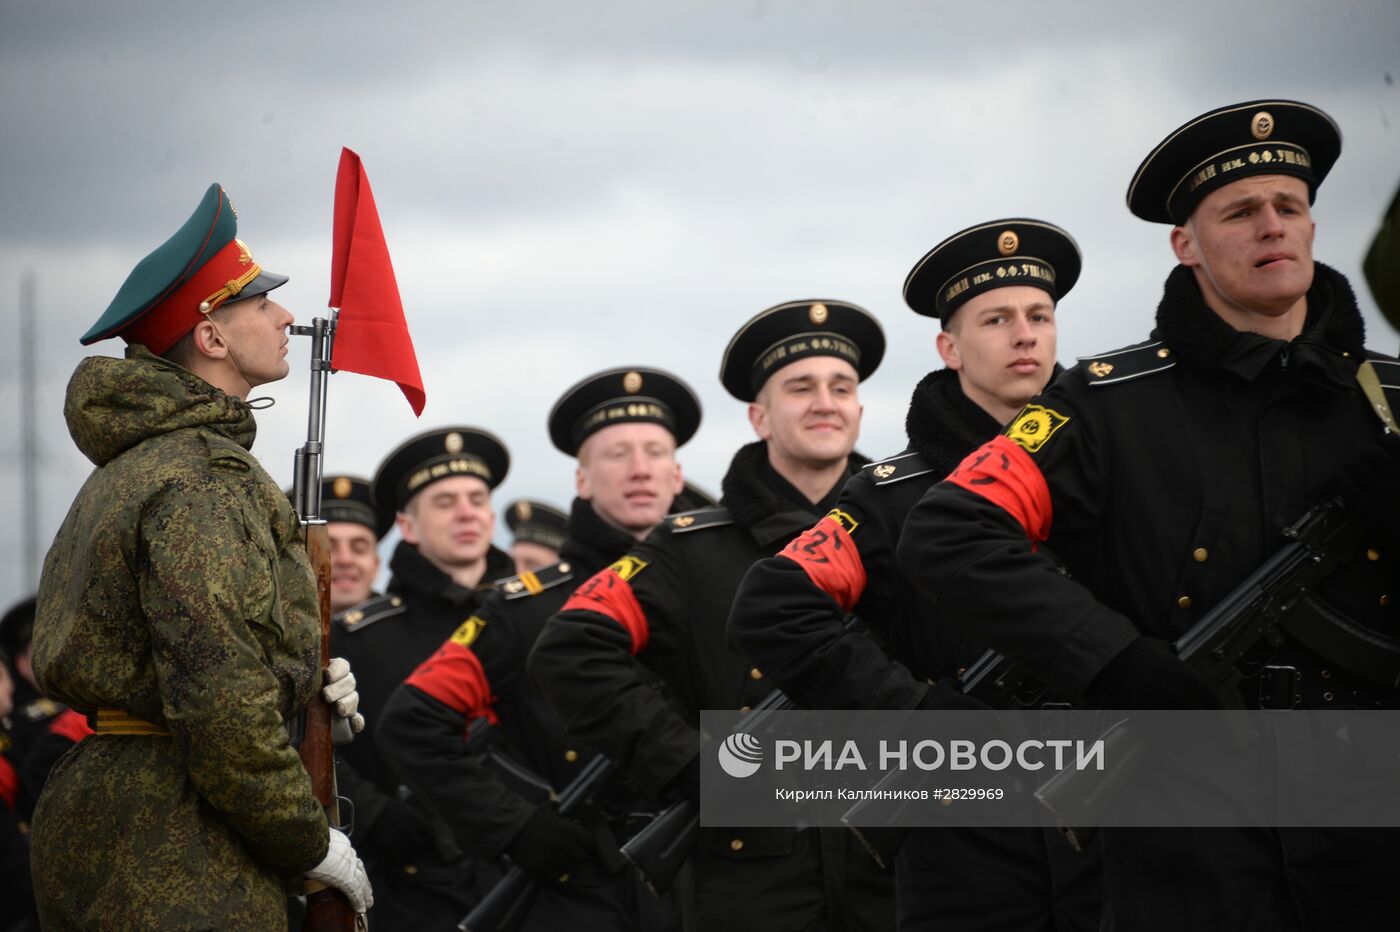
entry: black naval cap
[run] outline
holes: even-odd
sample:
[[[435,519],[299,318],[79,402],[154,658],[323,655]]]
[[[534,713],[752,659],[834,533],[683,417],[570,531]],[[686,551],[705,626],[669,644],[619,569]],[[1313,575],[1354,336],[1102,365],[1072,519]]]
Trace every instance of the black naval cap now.
[[[356,476],[334,474],[323,476],[321,487],[321,518],[331,522],[344,522],[360,524],[376,532],[379,537],[384,536],[380,528],[392,523],[393,513],[382,519],[375,506],[371,483],[367,480]],[[296,506],[295,489],[287,489],[285,492]]]
[[[0,619],[0,647],[12,661],[31,642],[36,614],[36,597],[30,596],[10,607]]]
[[[720,379],[727,392],[741,401],[753,401],[766,381],[781,368],[800,359],[815,356],[833,356],[847,361],[856,369],[860,380],[867,379],[878,367],[885,352],[885,337],[879,323],[869,312],[852,303],[825,299],[810,299],[784,303],[764,310],[744,324],[729,342],[722,357]]]
[[[951,235],[928,252],[911,270],[903,286],[906,303],[918,314],[939,318],[945,325],[959,307],[978,294],[1001,287],[1027,285],[1043,289],[1057,302],[1072,289],[1080,274],[1082,259],[1076,241],[1059,226],[1031,218],[1008,218],[975,225]]]
[[[437,481],[458,476],[476,477],[493,489],[503,481],[509,469],[510,459],[504,444],[488,431],[465,426],[450,426],[427,431],[409,439],[388,455],[377,471],[372,483],[379,523],[376,529],[381,537],[392,526],[395,516],[416,494]]]
[[[382,537],[381,528],[392,522],[393,515],[389,514],[387,522],[378,514],[370,481],[359,477],[347,475],[323,476],[321,495],[321,514],[327,521],[357,523],[366,526]]]
[[[555,404],[548,417],[548,427],[551,439],[556,448],[570,456],[576,456],[581,445],[592,433],[614,424],[637,422],[659,424],[673,434],[678,448],[694,436],[701,419],[701,409],[697,396],[683,380],[663,370],[641,367],[623,367],[604,371],[588,377],[568,389]]]
[[[1235,104],[1210,111],[1179,127],[1158,144],[1139,166],[1128,189],[1127,202],[1132,214],[1151,222],[1183,224],[1203,198],[1216,189],[1247,176],[1263,174],[1283,174],[1299,177],[1308,184],[1310,203],[1341,152],[1341,131],[1325,112],[1299,101],[1268,99]]]
[[[558,509],[546,503],[535,500],[515,500],[508,505],[505,514],[505,521],[513,536],[515,542],[525,542],[537,544],[556,550],[561,548],[565,540],[568,516]]]

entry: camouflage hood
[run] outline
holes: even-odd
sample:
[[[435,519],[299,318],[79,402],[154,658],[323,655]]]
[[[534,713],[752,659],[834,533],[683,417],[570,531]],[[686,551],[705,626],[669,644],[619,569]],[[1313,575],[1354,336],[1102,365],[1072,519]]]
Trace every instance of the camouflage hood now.
[[[181,429],[201,426],[250,450],[257,430],[252,409],[179,366],[153,354],[140,345],[128,346],[125,358],[90,357],[80,362],[67,388],[65,416],[71,435],[80,451],[99,467],[144,440]]]

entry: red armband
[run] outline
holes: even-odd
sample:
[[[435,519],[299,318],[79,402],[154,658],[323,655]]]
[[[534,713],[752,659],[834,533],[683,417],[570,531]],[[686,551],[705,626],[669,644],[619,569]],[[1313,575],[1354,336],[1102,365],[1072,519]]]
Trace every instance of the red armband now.
[[[94,733],[88,723],[86,717],[71,709],[66,709],[49,723],[47,730],[51,733],[64,737],[75,743],[79,742],[85,737]]]
[[[835,509],[786,546],[778,555],[796,562],[806,573],[815,585],[830,596],[846,611],[850,611],[862,596],[868,578],[861,557],[851,535],[857,524],[848,513]]]
[[[20,784],[17,772],[8,759],[0,757],[0,799],[12,813],[17,805]]]
[[[629,580],[646,567],[648,563],[631,556],[625,556],[615,563],[597,573],[575,591],[562,608],[561,612],[580,610],[601,614],[615,621],[627,631],[632,641],[631,653],[635,655],[645,649],[649,639],[649,629],[647,619],[631,586]]]
[[[1028,453],[1021,445],[1004,435],[999,435],[973,452],[947,477],[949,481],[984,498],[1000,507],[1019,523],[1031,541],[1040,542],[1048,539],[1052,518],[1052,506],[1049,491],[1043,475]]]
[[[493,708],[494,701],[486,674],[479,658],[470,646],[485,625],[485,621],[474,614],[432,655],[417,667],[405,682],[469,718],[485,716],[492,722],[498,721]]]

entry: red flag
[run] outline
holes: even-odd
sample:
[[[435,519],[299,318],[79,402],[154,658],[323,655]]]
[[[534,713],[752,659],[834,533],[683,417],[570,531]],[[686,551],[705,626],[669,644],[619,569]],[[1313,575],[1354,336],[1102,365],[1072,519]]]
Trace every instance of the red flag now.
[[[334,215],[330,306],[340,308],[332,355],[332,368],[364,374],[397,382],[417,416],[421,416],[426,398],[413,344],[407,327],[396,280],[367,175],[357,154],[343,147],[336,183]]]

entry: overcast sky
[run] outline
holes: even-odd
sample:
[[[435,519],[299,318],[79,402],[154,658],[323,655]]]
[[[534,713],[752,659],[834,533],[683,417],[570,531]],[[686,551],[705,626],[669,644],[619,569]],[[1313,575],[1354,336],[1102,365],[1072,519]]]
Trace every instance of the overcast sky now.
[[[1361,283],[1360,260],[1400,179],[1400,6],[1395,0],[1126,3],[829,2],[609,2],[307,3],[0,0],[0,403],[0,607],[23,595],[17,308],[22,274],[37,279],[41,551],[91,466],[73,447],[62,418],[63,389],[77,361],[93,352],[120,355],[120,340],[85,349],[76,340],[103,311],[133,265],[185,221],[212,180],[226,186],[239,210],[239,234],[264,266],[293,276],[277,297],[302,320],[326,307],[334,175],[342,144],[360,152],[374,188],[428,392],[420,422],[392,384],[344,373],[332,378],[327,434],[328,468],[370,475],[385,452],[416,431],[455,422],[483,426],[507,440],[514,459],[497,504],[522,495],[568,504],[573,464],[548,444],[544,416],[563,388],[596,370],[630,364],[665,367],[691,382],[705,404],[701,432],[681,453],[688,477],[715,492],[733,450],[751,437],[743,411],[717,381],[720,353],[739,324],[772,303],[815,296],[852,300],[879,316],[891,344],[881,369],[861,387],[866,410],[860,449],[874,457],[899,451],[909,390],[935,364],[936,322],[911,314],[899,294],[907,270],[940,239],[969,224],[1017,214],[1066,227],[1084,251],[1083,277],[1059,308],[1061,361],[1145,339],[1171,258],[1166,228],[1136,221],[1123,206],[1127,183],[1140,160],[1172,128],[1214,106],[1261,97],[1299,97],[1328,111],[1344,130],[1342,158],[1318,195],[1316,255],[1354,279],[1373,347],[1393,353],[1398,342]],[[256,452],[277,481],[289,483],[293,450],[306,435],[307,345],[295,340],[292,377],[262,391],[279,402],[260,416]]]

